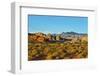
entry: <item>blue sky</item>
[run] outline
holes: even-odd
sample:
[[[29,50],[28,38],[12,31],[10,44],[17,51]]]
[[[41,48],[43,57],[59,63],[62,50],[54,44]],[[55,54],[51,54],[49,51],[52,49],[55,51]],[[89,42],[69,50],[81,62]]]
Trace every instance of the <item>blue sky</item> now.
[[[87,33],[88,31],[88,17],[84,17],[72,16],[49,16],[51,15],[48,16],[44,15],[46,16],[40,15],[29,15],[28,18],[28,32],[36,32],[51,33],[59,33],[66,32],[70,32],[74,31],[72,32],[83,33]]]

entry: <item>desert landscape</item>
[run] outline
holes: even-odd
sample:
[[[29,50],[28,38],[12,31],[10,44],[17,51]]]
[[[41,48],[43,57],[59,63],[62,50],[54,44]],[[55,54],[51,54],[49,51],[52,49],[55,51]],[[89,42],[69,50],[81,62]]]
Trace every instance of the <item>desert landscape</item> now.
[[[41,32],[36,32],[34,33],[28,33],[28,61],[37,60],[53,60],[57,59],[55,60],[60,59],[74,59],[87,58],[88,56],[88,35],[84,33],[68,32],[63,32],[58,34],[54,33],[55,34],[50,33],[46,34]]]

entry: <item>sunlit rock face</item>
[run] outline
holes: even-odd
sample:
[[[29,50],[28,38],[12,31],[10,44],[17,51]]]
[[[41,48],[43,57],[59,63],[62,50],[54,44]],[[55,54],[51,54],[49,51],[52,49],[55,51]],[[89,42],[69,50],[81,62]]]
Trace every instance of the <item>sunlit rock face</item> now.
[[[46,34],[39,32],[37,33],[29,33],[28,36],[29,42],[41,42],[52,41],[50,42],[55,41],[59,41],[63,42],[61,41],[75,42],[78,40],[87,41],[88,40],[87,37],[88,37],[87,34],[81,34],[73,32],[68,32],[64,33],[64,32],[60,34],[54,34],[56,35],[50,34],[51,33]]]

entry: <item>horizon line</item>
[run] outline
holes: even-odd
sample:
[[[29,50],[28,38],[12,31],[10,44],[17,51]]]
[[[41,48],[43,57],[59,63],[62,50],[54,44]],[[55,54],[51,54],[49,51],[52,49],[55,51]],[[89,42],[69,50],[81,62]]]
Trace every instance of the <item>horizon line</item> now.
[[[57,34],[66,33],[66,32],[57,32],[59,33],[55,32],[27,32],[30,33],[40,33],[49,34],[49,33],[53,34]],[[87,34],[89,33],[83,32],[77,32],[71,31],[67,31],[67,32],[71,32],[83,34]]]

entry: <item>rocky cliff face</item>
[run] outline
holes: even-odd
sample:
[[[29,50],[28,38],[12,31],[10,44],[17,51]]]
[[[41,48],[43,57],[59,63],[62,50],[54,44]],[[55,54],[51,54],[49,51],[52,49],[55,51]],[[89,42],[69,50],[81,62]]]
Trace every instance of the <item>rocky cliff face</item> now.
[[[41,33],[36,33],[34,34],[28,34],[28,40],[31,42],[43,42],[47,40],[47,38],[45,34]]]
[[[71,39],[72,41],[76,41],[77,39],[81,39],[83,41],[87,41],[87,35],[86,34],[82,34],[71,32],[66,33],[56,34],[55,35],[48,33],[50,34],[45,34],[40,32],[38,33],[29,33],[28,36],[28,41],[31,42],[42,42],[51,41],[55,41],[66,40]]]

